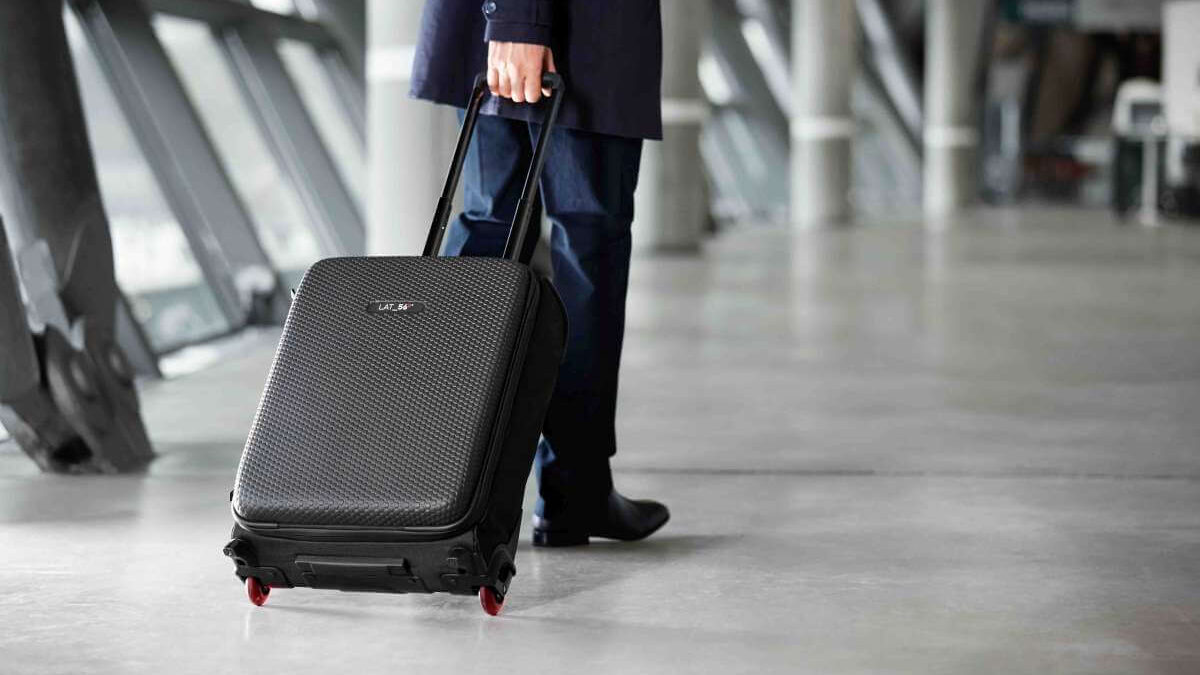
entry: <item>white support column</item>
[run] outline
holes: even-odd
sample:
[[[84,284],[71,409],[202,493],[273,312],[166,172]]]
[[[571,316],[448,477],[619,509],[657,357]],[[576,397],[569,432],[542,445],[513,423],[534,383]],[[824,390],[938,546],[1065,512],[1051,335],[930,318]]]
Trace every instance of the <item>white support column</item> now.
[[[975,79],[986,11],[993,11],[991,3],[950,0],[928,0],[926,10],[924,169],[924,209],[930,216],[952,213],[975,202],[978,185],[976,159],[979,137]]]
[[[851,111],[851,91],[858,64],[858,32],[855,20],[855,6],[853,0],[792,0],[792,68],[795,103],[791,124],[792,149],[791,170],[791,209],[793,226],[803,228],[844,221],[850,217],[851,145],[856,126]]]
[[[662,0],[664,42],[663,85],[663,112],[664,138],[661,143],[649,142],[645,144],[639,182],[635,203],[635,222],[633,226],[633,244],[636,250],[685,251],[697,249],[701,243],[709,211],[708,196],[699,144],[701,128],[708,114],[708,106],[700,84],[697,67],[703,42],[709,31],[709,2],[693,0]]]
[[[452,109],[408,98],[408,94],[415,44],[419,29],[422,0],[368,0],[368,145],[369,187],[367,229],[367,249],[369,254],[398,255],[417,255],[421,253],[449,162],[457,130],[457,123]]]

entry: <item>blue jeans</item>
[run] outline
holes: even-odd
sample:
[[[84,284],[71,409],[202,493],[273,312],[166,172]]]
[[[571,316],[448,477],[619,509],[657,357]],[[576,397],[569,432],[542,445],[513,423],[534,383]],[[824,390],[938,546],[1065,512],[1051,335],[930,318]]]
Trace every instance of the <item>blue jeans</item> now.
[[[547,518],[584,516],[602,503],[613,485],[608,459],[616,452],[615,417],[619,366],[624,330],[626,294],[630,259],[630,230],[643,141],[639,140],[558,128],[552,132],[541,182],[544,207],[552,225],[550,244],[554,283],[564,302],[568,318],[568,344],[535,459],[539,490],[537,513]],[[464,211],[453,221],[446,236],[445,255],[501,256],[540,126],[493,116],[480,116],[464,168]]]

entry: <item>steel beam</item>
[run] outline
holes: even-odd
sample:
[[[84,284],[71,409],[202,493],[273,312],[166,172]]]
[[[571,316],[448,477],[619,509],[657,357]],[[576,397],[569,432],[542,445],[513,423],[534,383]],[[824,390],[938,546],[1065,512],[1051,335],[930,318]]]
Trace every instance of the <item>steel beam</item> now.
[[[923,116],[920,81],[908,56],[901,45],[891,17],[881,0],[856,0],[856,6],[866,42],[870,47],[867,51],[868,60],[887,95],[887,99],[902,123],[907,139],[916,151],[920,153],[920,140],[923,127]]]
[[[366,83],[364,78],[355,74],[345,60],[341,51],[326,49],[317,51],[326,77],[337,94],[338,102],[346,119],[350,122],[350,126],[365,154],[367,150],[367,116]]]
[[[8,433],[23,451],[44,470],[56,470],[85,459],[85,451],[71,451],[82,447],[79,437],[67,420],[56,408],[53,400],[43,383],[42,366],[29,326],[21,297],[21,291],[3,221],[0,219],[0,355],[0,421]],[[5,22],[0,18],[0,31],[5,28]],[[0,90],[0,96],[4,95],[6,88]]]
[[[21,293],[2,218],[0,218],[0,353],[4,354],[0,361],[0,401],[4,401],[19,398],[36,388],[40,380],[38,362],[21,298]]]
[[[339,93],[338,100],[365,152],[367,143],[366,132],[367,109],[366,98],[367,12],[367,0],[297,0],[302,6],[310,4],[315,11],[314,19],[328,26],[341,43],[341,49],[318,48],[318,54],[335,91]]]
[[[286,172],[297,191],[327,255],[355,255],[365,252],[365,232],[362,216],[337,167],[309,114],[303,101],[276,48],[274,38],[256,26],[245,23],[214,29],[263,135],[267,140],[282,169]]]
[[[5,33],[0,33],[0,183],[0,200],[5,206],[9,227],[20,234],[14,240],[15,254],[41,239],[48,245],[61,299],[70,318],[90,316],[97,331],[111,334],[117,294],[111,240],[101,200],[73,67],[67,50],[60,8],[52,16],[43,16],[42,3],[5,1],[3,16]],[[39,13],[22,21],[27,12]]]
[[[127,297],[122,293],[118,298],[115,328],[116,341],[125,354],[131,368],[137,376],[158,379],[163,376],[159,366],[158,357],[145,331],[134,315],[133,310]]]
[[[300,17],[284,15],[258,9],[251,5],[227,0],[140,0],[142,4],[149,13],[164,13],[204,22],[214,26],[252,23],[274,36],[306,42],[319,47],[336,46],[337,40],[331,32],[323,26]]]
[[[231,327],[266,318],[249,316],[254,303],[254,290],[239,284],[239,279],[261,278],[261,270],[273,270],[246,211],[222,165],[216,151],[152,27],[149,15],[139,0],[74,0],[81,22],[135,136],[191,246],[198,263]],[[277,283],[272,296],[283,307],[288,302],[286,289]]]
[[[786,222],[788,218],[789,160],[788,126],[792,105],[790,91],[777,93],[767,73],[781,71],[786,82],[790,66],[785,42],[777,40],[779,34],[788,34],[778,17],[760,2],[748,8],[757,10],[749,17],[738,12],[741,4],[730,0],[712,0],[710,46],[700,65],[701,81],[716,110],[702,134],[702,151],[717,199],[713,206],[716,216],[734,220],[754,219]]]
[[[127,359],[115,341],[118,294],[114,275],[112,247],[59,4],[35,0],[7,0],[0,4],[0,196],[26,243],[22,251],[22,277],[35,281],[36,288],[27,287],[30,304],[37,307],[39,324],[34,334],[17,291],[18,283],[6,237],[0,236],[0,340],[6,364],[0,370],[0,419],[24,451],[45,470],[69,472],[114,472],[141,469],[153,456],[140,415],[137,394]],[[37,367],[29,363],[31,345]]]
[[[366,49],[367,41],[366,0],[294,0],[303,17],[324,26],[336,40],[337,45],[316,43],[312,44],[320,61],[326,78],[337,93],[337,100],[364,152],[366,148]]]
[[[295,0],[302,14],[310,20],[320,23],[334,35],[341,46],[341,51],[350,70],[360,81],[365,81],[367,33],[366,0]]]

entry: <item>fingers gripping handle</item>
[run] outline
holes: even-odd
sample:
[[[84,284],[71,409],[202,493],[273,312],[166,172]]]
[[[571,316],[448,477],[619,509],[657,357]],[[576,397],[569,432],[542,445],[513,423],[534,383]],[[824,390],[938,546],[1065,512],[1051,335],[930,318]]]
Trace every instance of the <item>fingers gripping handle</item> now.
[[[532,217],[535,212],[540,212],[538,194],[540,176],[544,165],[550,134],[557,119],[562,100],[563,86],[561,77],[555,73],[546,73],[543,77],[543,87],[550,89],[549,109],[544,118],[542,128],[535,145],[533,156],[506,245],[504,255],[508,259],[528,263],[534,247],[523,245],[529,234]]]
[[[542,78],[543,88],[548,89],[553,93],[560,93],[563,88],[563,79],[558,73],[552,72],[544,72]],[[486,83],[486,76],[482,74],[477,77],[483,78]]]
[[[556,122],[561,105],[564,86],[562,78],[556,73],[544,73],[543,78],[543,87],[551,90],[541,132],[534,147],[534,152],[505,248],[505,257],[511,260],[528,263],[524,250],[533,248],[522,246],[529,232],[531,216],[537,209],[537,190],[541,172],[544,165],[550,132]],[[485,75],[480,73],[476,79],[442,194],[439,199],[423,253],[427,257],[436,257],[440,252],[452,208],[452,204],[481,107],[489,92]]]

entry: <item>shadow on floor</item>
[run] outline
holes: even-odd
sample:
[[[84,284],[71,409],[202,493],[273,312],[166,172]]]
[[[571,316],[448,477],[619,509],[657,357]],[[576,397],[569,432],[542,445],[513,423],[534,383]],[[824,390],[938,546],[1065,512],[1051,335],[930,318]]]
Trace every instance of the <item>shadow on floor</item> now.
[[[726,547],[741,539],[740,535],[718,534],[705,535],[660,533],[646,540],[635,542],[621,542],[605,540],[594,540],[588,546],[544,549],[532,547],[523,542],[518,554],[518,570],[523,564],[534,566],[543,588],[535,597],[522,596],[521,610],[533,609],[609,585],[636,574],[660,570],[664,564],[676,564],[680,561],[716,549]],[[520,584],[519,574],[516,583]]]

